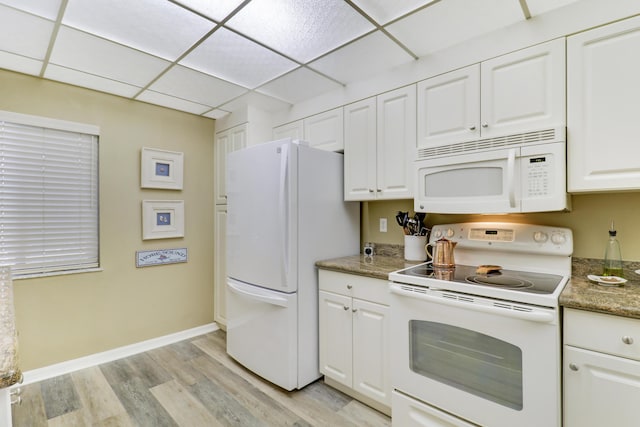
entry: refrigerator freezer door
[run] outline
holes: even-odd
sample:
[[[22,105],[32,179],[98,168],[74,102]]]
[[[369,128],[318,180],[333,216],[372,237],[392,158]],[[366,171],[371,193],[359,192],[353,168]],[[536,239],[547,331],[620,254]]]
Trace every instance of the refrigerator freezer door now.
[[[277,292],[245,284],[228,278],[227,287],[227,307],[230,314],[227,325],[227,353],[244,366],[271,382],[287,390],[298,388],[297,347],[297,294]]]
[[[297,218],[295,211],[297,192],[297,146],[288,140],[282,140],[255,146],[228,154],[227,164],[227,195],[228,199],[227,212],[227,275],[231,278],[265,288],[289,293],[297,290]]]

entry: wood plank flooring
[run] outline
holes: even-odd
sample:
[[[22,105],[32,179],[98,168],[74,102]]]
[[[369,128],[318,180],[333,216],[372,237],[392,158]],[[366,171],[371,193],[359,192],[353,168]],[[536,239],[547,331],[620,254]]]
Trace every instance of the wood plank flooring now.
[[[56,427],[93,426],[97,427],[218,426],[369,426],[373,427],[390,426],[390,418],[326,385],[320,380],[298,391],[286,392],[255,375],[237,363],[226,354],[226,333],[222,330],[94,367],[22,387],[23,404],[13,406],[13,427]]]

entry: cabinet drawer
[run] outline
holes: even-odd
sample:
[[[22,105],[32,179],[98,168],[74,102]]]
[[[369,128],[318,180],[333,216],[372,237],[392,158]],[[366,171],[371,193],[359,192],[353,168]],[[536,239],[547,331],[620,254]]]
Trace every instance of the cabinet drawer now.
[[[574,309],[564,309],[564,344],[620,356],[640,361],[640,320]]]
[[[388,281],[354,274],[340,273],[334,271],[319,269],[319,289],[325,291],[331,292],[377,303],[385,305],[389,305],[389,300]]]

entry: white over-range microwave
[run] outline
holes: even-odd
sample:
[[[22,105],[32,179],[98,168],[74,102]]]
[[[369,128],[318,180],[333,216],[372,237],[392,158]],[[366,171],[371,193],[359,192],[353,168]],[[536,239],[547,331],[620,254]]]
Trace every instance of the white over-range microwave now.
[[[415,212],[496,214],[503,213],[557,211],[570,209],[570,198],[566,191],[566,144],[564,127],[543,131],[492,139],[488,141],[476,141],[419,150],[415,165],[417,182],[415,186],[414,207]]]

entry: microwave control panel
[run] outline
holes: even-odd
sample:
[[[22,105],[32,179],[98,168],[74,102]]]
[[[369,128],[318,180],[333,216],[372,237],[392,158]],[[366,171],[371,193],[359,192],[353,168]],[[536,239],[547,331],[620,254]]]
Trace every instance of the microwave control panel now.
[[[527,158],[525,159],[526,163],[525,168],[527,187],[526,189],[528,197],[547,196],[552,188],[550,181],[553,172],[552,161],[552,155],[548,154]]]

